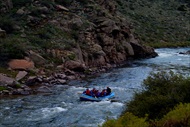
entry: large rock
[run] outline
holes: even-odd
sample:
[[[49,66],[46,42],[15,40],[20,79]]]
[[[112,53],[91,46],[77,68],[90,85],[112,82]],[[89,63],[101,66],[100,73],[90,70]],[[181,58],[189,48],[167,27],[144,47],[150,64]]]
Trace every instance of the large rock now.
[[[78,61],[68,60],[70,61],[66,61],[64,65],[65,67],[71,70],[78,71],[84,71],[86,67],[85,66],[85,65]]]
[[[190,55],[190,50],[186,51],[188,52],[179,52],[179,54]]]
[[[35,51],[30,50],[29,52],[29,56],[32,61],[37,65],[44,65],[46,62],[45,58],[44,58],[40,55],[39,54],[34,52]]]
[[[46,93],[51,93],[53,91],[51,89],[46,86],[42,86],[38,88],[37,91],[37,92]]]
[[[137,43],[131,43],[133,42],[130,43],[133,48],[134,52],[134,57],[137,58],[149,58],[158,56],[158,54],[156,53],[152,47],[147,46],[143,46]]]
[[[6,76],[2,74],[0,74],[0,82],[3,83],[11,85],[14,84],[12,83],[16,81],[12,78]]]
[[[23,59],[15,59],[11,60],[8,64],[11,69],[18,70],[30,70],[34,68],[35,67],[33,62],[31,61],[30,61]]]
[[[25,13],[24,8],[21,8],[17,10],[16,14],[21,15],[23,15]]]
[[[19,73],[17,74],[15,79],[18,81],[24,78],[28,73],[29,72],[23,71],[19,71]]]

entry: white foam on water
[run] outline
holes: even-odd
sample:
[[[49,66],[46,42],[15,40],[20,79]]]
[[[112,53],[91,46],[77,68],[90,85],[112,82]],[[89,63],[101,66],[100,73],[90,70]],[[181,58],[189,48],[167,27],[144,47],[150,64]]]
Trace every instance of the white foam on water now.
[[[42,113],[44,118],[48,117],[49,116],[53,115],[60,112],[66,111],[68,110],[60,107],[55,107],[53,108],[46,108],[42,109]]]
[[[120,107],[124,106],[124,103],[116,102],[114,102],[112,103],[114,107],[116,107],[114,106]]]
[[[158,53],[159,57],[168,57],[172,56],[172,54],[164,53],[159,53],[159,55]]]
[[[5,107],[6,108],[3,108],[7,110],[11,108],[9,107]]]
[[[60,107],[56,107],[52,108],[43,108],[38,111],[32,112],[27,120],[30,121],[37,121],[51,117],[61,112],[67,111],[67,109]]]
[[[82,87],[79,87],[73,86],[68,89],[77,90],[82,90],[86,88]]]
[[[128,88],[120,87],[111,87],[112,91],[115,90],[124,91],[128,90]]]

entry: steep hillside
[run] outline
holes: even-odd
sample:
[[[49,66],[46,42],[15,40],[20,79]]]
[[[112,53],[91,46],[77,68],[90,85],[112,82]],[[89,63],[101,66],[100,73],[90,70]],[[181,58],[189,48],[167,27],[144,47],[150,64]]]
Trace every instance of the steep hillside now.
[[[2,6],[1,13],[1,21],[0,26],[3,39],[1,39],[1,43],[0,58],[5,61],[15,58],[22,58],[26,55],[32,59],[30,50],[41,55],[46,59],[60,64],[69,60],[74,60],[86,66],[105,66],[106,64],[119,63],[126,60],[129,57],[142,58],[156,56],[152,48],[143,46],[138,43],[138,39],[136,39],[131,31],[130,25],[124,17],[118,13],[116,3],[113,1],[100,0],[92,1],[77,1],[71,0],[63,1],[59,0],[55,1],[48,0],[40,1],[28,0],[26,1],[22,0],[14,1],[11,3],[4,0],[1,5]]]
[[[23,94],[25,95],[40,91],[44,92],[49,90],[47,87],[58,84],[65,84],[68,80],[84,78],[86,75],[93,74],[95,72],[104,71],[107,69],[125,62],[130,58],[145,58],[157,56],[153,48],[140,44],[138,38],[136,38],[131,30],[131,25],[122,14],[117,11],[117,4],[115,1],[105,0],[47,0],[40,1],[36,0],[2,0],[0,5],[1,9],[0,20],[0,68],[0,94]],[[29,88],[31,86],[40,85],[44,85],[36,90]]]
[[[189,23],[190,15],[190,1],[186,0],[126,0],[128,1],[121,0],[117,0],[118,6],[119,11],[132,23],[135,30],[135,34],[139,37],[141,41],[146,42],[177,42],[190,41],[190,21]]]

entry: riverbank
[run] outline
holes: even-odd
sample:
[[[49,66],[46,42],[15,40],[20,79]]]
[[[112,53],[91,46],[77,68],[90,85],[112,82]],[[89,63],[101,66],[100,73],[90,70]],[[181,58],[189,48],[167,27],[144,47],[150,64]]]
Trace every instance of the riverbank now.
[[[184,42],[172,42],[174,43],[168,42],[159,42],[155,43],[157,42],[151,43],[145,43],[145,44],[150,46],[154,48],[171,48],[186,47],[190,47],[190,42],[188,41]]]
[[[63,65],[57,66],[57,68],[46,69],[38,68],[34,68],[30,70],[13,70],[4,68],[0,68],[0,95],[1,97],[6,96],[28,95],[40,93],[51,93],[51,89],[56,85],[68,85],[69,82],[75,80],[82,80],[92,76],[98,75],[101,73],[105,73],[105,72],[128,63],[124,62],[123,62],[119,64],[107,64],[107,66],[89,68],[85,68],[84,72],[74,71],[64,67]]]

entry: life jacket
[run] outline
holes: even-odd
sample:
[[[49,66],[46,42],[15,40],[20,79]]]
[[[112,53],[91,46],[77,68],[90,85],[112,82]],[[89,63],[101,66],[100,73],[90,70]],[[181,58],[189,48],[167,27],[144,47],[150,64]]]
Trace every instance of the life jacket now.
[[[103,91],[102,89],[101,96],[105,96],[106,94],[106,90],[104,89]]]
[[[100,97],[101,94],[98,90],[96,93],[96,97]]]
[[[90,90],[87,89],[86,92],[87,95],[90,95]]]

